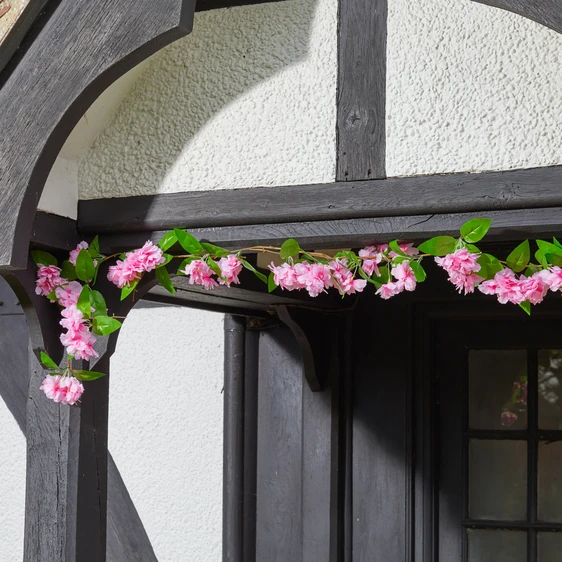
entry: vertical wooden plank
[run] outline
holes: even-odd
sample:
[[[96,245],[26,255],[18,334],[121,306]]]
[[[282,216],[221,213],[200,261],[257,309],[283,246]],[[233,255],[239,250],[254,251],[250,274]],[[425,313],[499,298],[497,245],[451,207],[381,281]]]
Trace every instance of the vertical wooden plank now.
[[[338,65],[337,132],[337,162],[336,181],[347,181],[385,178],[386,128],[386,56],[387,34],[387,0],[339,0]]]
[[[223,511],[223,562],[243,562],[243,483],[244,461],[244,381],[245,321],[242,317],[227,315],[224,324],[225,334],[224,409]]]
[[[354,348],[353,355],[355,359],[353,411],[353,507],[353,562],[371,562],[375,560],[391,560],[395,562],[407,562],[409,533],[408,523],[411,453],[409,440],[410,422],[408,392],[410,367],[409,362],[410,339],[409,328],[409,308],[403,301],[376,303],[373,296],[358,309],[354,330]],[[373,330],[373,318],[383,318],[379,330]]]
[[[256,553],[256,562],[302,562],[302,422],[303,368],[297,344],[289,330],[283,326],[261,332],[259,349],[260,357],[259,375],[258,434]]]

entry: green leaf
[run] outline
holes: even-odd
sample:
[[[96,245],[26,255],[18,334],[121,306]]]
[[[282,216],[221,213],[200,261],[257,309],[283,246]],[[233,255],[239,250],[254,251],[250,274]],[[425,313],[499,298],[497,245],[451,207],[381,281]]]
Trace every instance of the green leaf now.
[[[542,240],[535,240],[539,248],[545,254],[550,253],[562,256],[562,248],[560,248],[556,245],[546,241]]]
[[[562,243],[559,242],[556,237],[553,237],[553,243],[558,247],[562,249]]]
[[[89,297],[90,301],[90,305],[95,309],[93,315],[95,317],[99,315],[107,315],[107,307],[106,302],[102,294],[98,291],[92,290]]]
[[[204,253],[204,249],[197,239],[190,234],[184,230],[178,229],[173,229],[179,243],[188,253],[196,255],[200,255]]]
[[[226,257],[232,253],[225,249],[210,243],[201,242],[201,246],[203,247],[205,251],[215,257]]]
[[[122,324],[120,321],[114,318],[103,315],[99,315],[94,318],[93,323],[93,330],[95,334],[104,336],[112,333],[116,331],[121,328]]]
[[[506,260],[508,265],[512,270],[516,272],[520,272],[524,270],[528,263],[530,258],[530,247],[529,242],[530,241],[526,240],[518,245],[509,255]]]
[[[166,290],[172,294],[176,292],[171,281],[169,273],[165,267],[161,267],[156,269],[156,276],[159,282]]]
[[[99,240],[99,236],[96,236],[89,246],[88,248],[88,252],[91,256],[94,259],[100,257],[101,257],[100,251]]]
[[[40,353],[41,361],[44,366],[49,369],[59,369],[59,366],[52,360],[48,354],[42,351]]]
[[[130,295],[136,288],[139,282],[139,279],[138,279],[134,281],[128,286],[123,287],[121,291],[121,295],[120,300],[122,301]]]
[[[295,239],[292,238],[285,240],[280,249],[280,255],[281,259],[285,261],[292,257],[294,259],[299,257],[299,253],[301,249],[298,243]]]
[[[244,259],[240,259],[240,260],[244,267],[253,273],[262,281],[267,284],[268,284],[268,280],[266,276],[262,273],[260,272],[253,266],[248,262]]]
[[[92,258],[86,249],[82,249],[78,255],[76,262],[76,275],[81,281],[88,282],[94,277],[95,271],[95,267]]]
[[[480,241],[488,231],[491,225],[492,221],[491,219],[483,218],[478,218],[467,221],[461,228],[460,232],[465,241],[469,243],[474,243]]]
[[[366,274],[362,268],[358,268],[357,271],[361,277],[367,281],[368,282],[374,285],[378,288],[380,287],[380,283],[378,283],[368,275]]]
[[[165,258],[165,261],[161,264],[158,265],[157,268],[161,268],[166,266],[174,257],[175,256],[165,253],[163,253],[163,257]]]
[[[77,278],[75,267],[67,260],[62,263],[61,270],[61,277],[70,281],[76,280]]]
[[[562,256],[550,253],[547,253],[545,257],[547,261],[549,264],[557,266],[562,267]]]
[[[87,382],[88,381],[92,381],[106,376],[105,373],[98,372],[85,370],[73,370],[72,373],[78,380]]]
[[[76,305],[78,310],[83,314],[86,319],[90,318],[91,314],[90,295],[90,289],[88,285],[85,285],[82,290]]]
[[[549,264],[544,251],[540,249],[535,252],[535,258],[543,268],[547,269],[549,266]]]
[[[403,256],[408,257],[408,256],[400,247],[397,241],[398,240],[394,240],[389,243],[389,248],[397,254],[401,256]]]
[[[268,292],[270,293],[274,291],[278,286],[275,282],[274,280],[274,276],[273,272],[270,272],[268,279]]]
[[[381,284],[385,284],[391,280],[390,277],[390,272],[388,267],[387,266],[383,266],[379,268],[379,270],[380,275],[378,276],[373,276],[372,278],[375,283]]]
[[[211,258],[207,258],[206,262],[211,269],[217,276],[221,277],[222,273],[220,268],[217,262]]]
[[[420,245],[418,248],[421,253],[428,254],[434,256],[444,256],[455,251],[455,248],[457,240],[450,236],[438,236],[428,240]]]
[[[472,253],[480,253],[480,251],[478,247],[472,244],[466,244],[466,248]]]
[[[178,239],[174,231],[168,231],[163,237],[158,244],[158,246],[161,250],[165,252],[175,244],[178,240]]]
[[[521,303],[519,303],[519,306],[529,315],[531,315],[531,305],[530,301],[526,300],[528,301],[524,301]]]
[[[57,301],[56,293],[56,289],[54,290],[46,296],[47,299],[53,302]]]
[[[495,256],[488,254],[482,254],[477,261],[480,264],[481,268],[477,273],[477,275],[486,279],[493,279],[496,274],[503,269],[503,267],[499,260]]]
[[[56,258],[50,253],[38,250],[35,250],[31,252],[32,259],[34,260],[35,264],[39,266],[39,265],[50,266],[52,265],[57,266],[58,262]]]
[[[425,271],[421,264],[417,261],[412,261],[411,260],[410,265],[414,273],[417,282],[424,282],[427,276]]]

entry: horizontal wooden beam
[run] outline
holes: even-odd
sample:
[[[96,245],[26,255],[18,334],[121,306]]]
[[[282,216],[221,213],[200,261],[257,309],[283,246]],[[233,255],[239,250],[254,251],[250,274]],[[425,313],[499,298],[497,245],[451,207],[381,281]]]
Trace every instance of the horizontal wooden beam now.
[[[303,247],[311,249],[330,248],[358,247],[375,242],[386,242],[393,239],[420,241],[430,237],[442,234],[458,235],[460,226],[469,219],[481,217],[491,218],[493,223],[486,239],[492,241],[506,241],[555,235],[562,233],[562,206],[552,208],[528,209],[466,213],[429,214],[408,216],[308,222],[304,223],[297,222],[278,224],[266,224],[235,226],[215,228],[196,228],[190,230],[198,239],[208,240],[228,248],[240,248],[259,243],[279,245],[290,236],[296,238]],[[156,242],[164,235],[162,231],[105,235],[100,237],[103,252],[110,253],[124,250],[142,245],[148,238]]]
[[[75,249],[78,242],[82,240],[78,231],[76,221],[72,219],[49,213],[38,211],[32,226],[31,243],[35,246],[52,249],[69,250]]]
[[[176,227],[199,228],[314,221],[326,221],[359,218],[385,217],[439,213],[478,212],[506,209],[540,208],[562,206],[562,166],[501,172],[437,175],[312,185],[225,190],[90,200],[79,202],[78,225],[81,232],[87,234],[131,232],[148,232]]]
[[[229,8],[250,5],[269,3],[284,1],[286,0],[197,0],[196,8],[195,11],[206,11],[223,8]]]

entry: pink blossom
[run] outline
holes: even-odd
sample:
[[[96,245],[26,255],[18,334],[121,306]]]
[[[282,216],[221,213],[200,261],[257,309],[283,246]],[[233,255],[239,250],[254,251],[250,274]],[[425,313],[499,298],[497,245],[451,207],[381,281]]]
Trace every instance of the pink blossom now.
[[[129,285],[140,278],[142,269],[139,271],[138,260],[131,260],[127,258],[124,260],[118,260],[115,265],[109,267],[109,269],[107,277],[110,282],[114,283],[117,287],[122,288]]]
[[[382,298],[386,300],[400,293],[404,290],[404,285],[399,283],[393,282],[388,282],[380,287],[377,291],[376,294]]]
[[[441,267],[446,270],[449,276],[458,275],[466,276],[480,271],[481,267],[477,261],[480,255],[469,252],[466,248],[461,248],[452,253],[442,257],[435,257],[436,263]]]
[[[80,331],[84,323],[84,319],[83,314],[74,304],[60,311],[63,318],[59,323],[67,330],[72,331]]]
[[[182,272],[189,277],[189,283],[193,285],[194,284],[202,285],[207,291],[218,285],[217,281],[212,278],[213,272],[211,268],[203,261],[197,259],[186,265],[186,266]]]
[[[68,405],[73,405],[78,402],[84,390],[82,383],[72,376],[64,376],[57,375],[53,376],[47,376],[44,380],[40,388],[49,399]]]
[[[68,354],[73,356],[77,359],[82,360],[89,360],[93,358],[98,357],[98,353],[94,350],[93,345],[97,339],[92,333],[86,325],[81,325],[79,329],[77,330],[72,329],[60,336],[60,341],[67,350]]]
[[[406,291],[414,291],[416,287],[416,280],[415,275],[410,265],[407,261],[405,261],[393,266],[391,272],[397,281],[398,284],[403,286]]]
[[[161,249],[150,241],[147,241],[143,247],[127,254],[126,260],[128,260],[131,267],[135,268],[138,272],[149,272],[155,269],[159,265],[163,264],[167,259],[163,257],[163,253]]]
[[[78,281],[72,281],[67,284],[56,288],[55,293],[59,304],[65,308],[78,304],[77,303],[83,287]]]
[[[555,292],[559,290],[562,286],[562,269],[557,266],[553,266],[546,270],[542,270],[537,274],[541,277],[545,284],[547,284],[551,291]]]
[[[460,294],[463,290],[465,295],[469,293],[473,293],[476,285],[485,279],[473,273],[468,275],[458,274],[450,274],[449,280],[457,289]]]
[[[528,385],[526,382],[522,383],[518,382],[514,382],[513,389],[514,393],[519,391],[519,397],[518,402],[525,405],[527,404],[528,392]]]
[[[330,262],[330,266],[335,283],[335,285],[341,295],[348,294],[353,294],[357,292],[362,292],[366,286],[367,281],[363,279],[354,279],[354,275],[347,267],[347,260],[344,258],[340,258]]]
[[[60,285],[67,283],[66,279],[60,277],[61,269],[55,266],[46,266],[42,265],[38,270],[35,290],[36,294],[46,296],[53,292]]]
[[[533,305],[541,303],[549,289],[549,286],[544,281],[541,275],[537,272],[530,277],[521,276],[520,280],[521,290],[525,300],[530,301]]]
[[[83,241],[77,245],[76,249],[71,251],[69,257],[69,261],[72,265],[76,266],[76,261],[79,254],[82,249],[88,249],[89,246],[87,242]]]
[[[376,246],[369,246],[359,251],[359,256],[365,258],[372,258],[370,259],[362,259],[362,269],[368,276],[372,276],[374,272],[378,277],[380,273],[377,265],[382,261],[382,253],[378,252]]]
[[[330,287],[332,283],[330,267],[324,264],[318,263],[309,264],[307,261],[295,264],[294,269],[297,279],[297,283],[307,290],[311,297],[315,297],[324,292],[326,288]]]
[[[519,304],[528,298],[523,290],[523,285],[511,269],[505,268],[496,274],[492,280],[485,281],[479,285],[479,289],[482,293],[497,296],[499,302],[503,304],[510,302],[514,304]]]
[[[506,410],[502,412],[501,418],[501,422],[503,426],[507,426],[508,427],[512,425],[516,422],[518,418],[517,414],[514,413],[508,410]]]
[[[234,254],[231,254],[226,257],[221,258],[218,263],[221,273],[223,279],[219,279],[219,283],[229,286],[233,283],[238,285],[240,282],[238,276],[243,268],[243,266],[238,257]]]
[[[296,272],[293,266],[289,265],[288,262],[276,267],[272,261],[268,268],[273,272],[275,284],[285,290],[291,291],[304,288],[304,286],[298,281]]]

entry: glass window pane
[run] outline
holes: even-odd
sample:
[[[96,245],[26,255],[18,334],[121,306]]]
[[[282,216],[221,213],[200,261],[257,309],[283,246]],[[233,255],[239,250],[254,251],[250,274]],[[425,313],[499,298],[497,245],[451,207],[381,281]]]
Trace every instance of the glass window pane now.
[[[471,350],[469,354],[469,426],[473,429],[525,429],[527,425],[527,406],[526,402],[527,378],[527,352],[523,350]]]
[[[469,517],[473,519],[514,520],[526,520],[527,476],[527,443],[523,441],[473,440],[469,444]]]
[[[539,562],[559,562],[562,558],[562,533],[538,533],[538,546]]]
[[[538,515],[540,520],[548,522],[555,522],[562,523],[562,442],[539,442],[538,463]],[[562,560],[562,552],[559,559]]]
[[[468,562],[527,562],[527,539],[526,532],[518,531],[496,530],[467,530],[468,538]]]
[[[542,429],[549,429],[562,430],[562,350],[541,350],[538,357],[539,407],[539,427]]]

